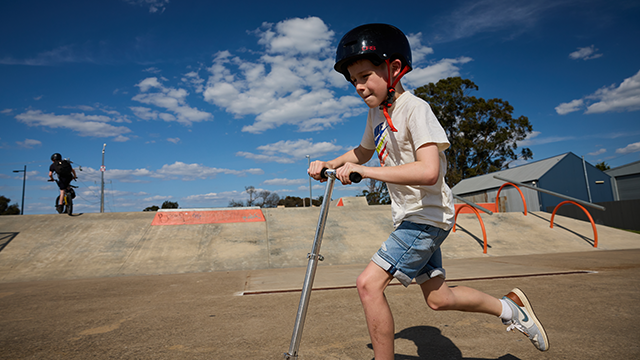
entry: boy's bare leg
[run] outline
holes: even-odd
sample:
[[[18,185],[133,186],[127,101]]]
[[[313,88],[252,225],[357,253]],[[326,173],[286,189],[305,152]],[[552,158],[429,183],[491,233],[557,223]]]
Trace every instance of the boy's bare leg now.
[[[64,200],[65,190],[60,190],[59,205],[63,205],[64,204]]]
[[[370,262],[357,280],[357,288],[364,309],[367,325],[373,348],[376,360],[390,360],[394,359],[394,339],[395,333],[394,322],[390,307],[384,294],[384,290],[393,278],[393,277],[373,262]]]
[[[462,286],[459,286],[451,288],[447,285],[445,280],[439,277],[435,277],[420,285],[425,299],[429,307],[435,310],[453,310],[483,313],[500,316],[502,312],[502,305],[499,299],[474,289]]]

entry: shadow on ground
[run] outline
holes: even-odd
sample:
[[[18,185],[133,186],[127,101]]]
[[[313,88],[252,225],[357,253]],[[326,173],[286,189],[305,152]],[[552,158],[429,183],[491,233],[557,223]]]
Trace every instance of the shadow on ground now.
[[[2,251],[19,233],[20,232],[0,232],[0,251]]]
[[[440,329],[430,326],[416,326],[402,330],[395,335],[395,339],[404,339],[412,341],[416,345],[418,356],[398,354],[395,355],[395,360],[493,360],[495,359],[477,358],[469,358],[463,357],[461,352],[450,339],[442,335]],[[521,359],[510,354],[506,354],[494,360],[519,360]],[[372,348],[372,344],[368,344],[368,348]]]

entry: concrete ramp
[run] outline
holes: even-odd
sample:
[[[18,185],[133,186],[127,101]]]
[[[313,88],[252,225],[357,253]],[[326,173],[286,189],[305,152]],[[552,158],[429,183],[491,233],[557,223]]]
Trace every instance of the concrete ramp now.
[[[331,202],[330,206],[335,207],[369,207],[369,205],[366,199],[366,197],[361,196],[359,197],[342,197],[338,199]]]
[[[311,251],[319,215],[319,208],[281,208],[260,210],[265,220],[254,222],[223,222],[199,224],[157,226],[152,224],[157,213],[153,212],[86,214],[72,216],[60,215],[48,215],[0,216],[0,282],[66,279],[221,271],[270,269],[304,267],[307,263],[306,255]],[[597,225],[599,241],[598,249],[593,248],[593,232],[590,223],[556,216],[554,228],[549,227],[550,213],[536,212],[525,216],[521,213],[482,214],[488,238],[488,254],[482,254],[482,231],[475,215],[463,214],[458,215],[457,231],[451,234],[442,247],[444,258],[464,258],[502,256],[640,248],[640,235],[603,226]],[[330,207],[321,252],[325,259],[320,266],[366,264],[392,230],[390,206],[344,207]]]

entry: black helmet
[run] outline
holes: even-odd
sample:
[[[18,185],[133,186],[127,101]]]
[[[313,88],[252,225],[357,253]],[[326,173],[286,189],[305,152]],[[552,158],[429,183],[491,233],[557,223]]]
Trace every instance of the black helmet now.
[[[387,60],[401,59],[403,66],[408,66],[407,72],[411,70],[412,66],[412,62],[411,49],[408,40],[402,31],[392,25],[382,24],[366,24],[355,28],[344,35],[339,44],[336,53],[336,63],[333,68],[344,75],[346,79],[350,82],[350,77],[347,67],[353,62],[360,59],[369,59],[376,66]]]
[[[60,153],[55,153],[51,156],[51,160],[54,161],[61,161],[62,159],[62,157]]]

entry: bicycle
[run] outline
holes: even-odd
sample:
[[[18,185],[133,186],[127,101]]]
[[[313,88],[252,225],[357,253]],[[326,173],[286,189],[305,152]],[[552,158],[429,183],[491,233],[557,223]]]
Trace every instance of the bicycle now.
[[[79,187],[69,184],[65,191],[65,195],[64,195],[62,207],[57,207],[60,203],[60,195],[57,196],[55,202],[55,207],[59,214],[65,213],[71,216],[73,208],[73,200],[76,196],[74,189]],[[59,185],[59,179],[55,179],[47,181],[54,181]]]

